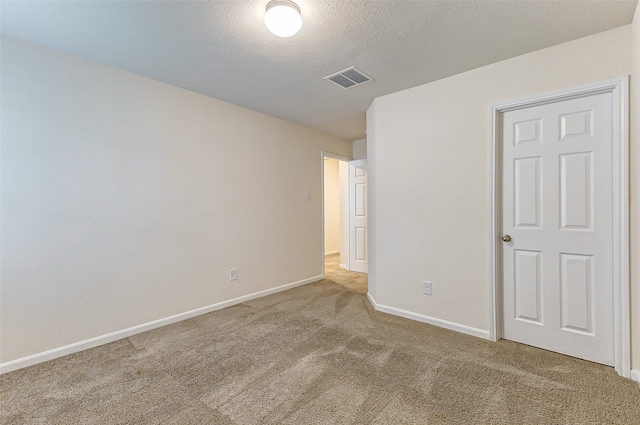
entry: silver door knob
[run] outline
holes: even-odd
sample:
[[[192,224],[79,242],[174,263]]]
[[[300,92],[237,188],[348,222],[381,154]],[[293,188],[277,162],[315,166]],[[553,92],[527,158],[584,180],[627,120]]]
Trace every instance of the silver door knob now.
[[[502,240],[502,241],[506,242],[510,242],[512,239],[510,235],[506,234],[504,234],[504,236],[503,234],[501,238]]]

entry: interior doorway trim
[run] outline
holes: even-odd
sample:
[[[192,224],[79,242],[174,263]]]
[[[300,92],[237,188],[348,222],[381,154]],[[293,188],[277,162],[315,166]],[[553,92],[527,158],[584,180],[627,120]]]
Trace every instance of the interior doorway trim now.
[[[502,338],[502,244],[498,242],[501,231],[502,216],[501,133],[501,119],[504,112],[542,105],[604,93],[613,93],[613,182],[612,186],[613,200],[613,277],[614,347],[615,371],[622,376],[630,379],[630,362],[631,354],[630,337],[629,222],[629,123],[628,76],[618,78],[529,97],[490,105],[490,138],[490,215],[490,274],[489,291],[490,297],[489,340],[496,341]]]
[[[324,239],[325,231],[325,215],[324,194],[325,190],[324,183],[324,158],[330,158],[342,161],[348,162],[354,159],[345,156],[324,151],[321,151],[321,155],[320,159],[321,163],[321,173],[320,177],[321,183],[320,202],[321,214],[321,270],[322,279],[326,278],[325,273],[325,237]]]

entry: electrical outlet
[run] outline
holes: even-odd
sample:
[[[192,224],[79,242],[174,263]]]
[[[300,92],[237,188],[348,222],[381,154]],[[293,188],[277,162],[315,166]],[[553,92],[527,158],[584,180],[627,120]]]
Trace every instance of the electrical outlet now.
[[[237,278],[237,269],[234,268],[229,270],[229,280],[232,281],[236,280]]]
[[[424,295],[432,295],[432,282],[428,281],[423,281],[423,286],[422,291]]]
[[[311,199],[311,194],[310,192],[306,192],[305,194],[305,198],[307,201]]]

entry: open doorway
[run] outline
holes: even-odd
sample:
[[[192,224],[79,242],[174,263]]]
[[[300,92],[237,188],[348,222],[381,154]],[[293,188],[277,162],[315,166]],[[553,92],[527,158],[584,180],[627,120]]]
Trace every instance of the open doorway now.
[[[367,291],[367,278],[366,269],[362,271],[362,261],[360,261],[366,241],[361,236],[358,218],[353,212],[359,210],[357,200],[359,194],[363,196],[363,187],[358,186],[354,177],[358,174],[356,168],[361,165],[359,161],[352,161],[346,158],[331,154],[323,153],[322,161],[323,199],[323,269],[325,278],[350,289]]]
[[[348,206],[348,161],[326,156],[323,158],[324,170],[323,176],[324,184],[323,204],[324,212],[324,265],[326,274],[339,268],[348,269],[349,263]]]

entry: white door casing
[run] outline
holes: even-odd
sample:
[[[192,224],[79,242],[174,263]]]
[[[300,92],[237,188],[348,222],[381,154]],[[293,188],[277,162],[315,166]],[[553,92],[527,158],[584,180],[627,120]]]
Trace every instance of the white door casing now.
[[[619,79],[493,106],[491,112],[493,126],[492,143],[493,176],[492,195],[492,300],[490,338],[496,340],[503,337],[585,359],[615,366],[619,374],[628,377],[630,373],[628,213],[628,151],[626,79]],[[501,233],[509,234],[513,240],[507,243],[500,240]]]
[[[368,252],[367,241],[368,237],[367,230],[367,181],[366,160],[355,160],[349,162],[349,197],[350,208],[349,221],[350,257],[349,266],[351,271],[368,273]]]

